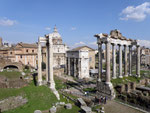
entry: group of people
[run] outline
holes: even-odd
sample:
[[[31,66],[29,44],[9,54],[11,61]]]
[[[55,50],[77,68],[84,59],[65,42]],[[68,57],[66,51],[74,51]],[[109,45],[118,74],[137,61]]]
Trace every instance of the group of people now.
[[[107,102],[107,97],[105,96],[101,96],[99,99],[99,104],[106,104]]]

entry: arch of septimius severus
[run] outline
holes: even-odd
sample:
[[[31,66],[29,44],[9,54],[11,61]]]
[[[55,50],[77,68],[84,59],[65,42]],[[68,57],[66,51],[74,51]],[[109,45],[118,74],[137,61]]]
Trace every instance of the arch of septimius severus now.
[[[105,34],[103,33],[94,35],[96,38],[97,36],[98,52],[99,57],[98,59],[99,63],[98,70],[98,87],[99,95],[104,95],[102,94],[109,96],[110,98],[114,98],[115,97],[115,93],[111,82],[111,78],[113,79],[117,78],[116,61],[116,48],[118,45],[119,51],[119,70],[118,77],[121,78],[124,76],[132,76],[132,47],[135,46],[136,46],[137,51],[136,68],[136,73],[137,77],[140,77],[140,47],[137,41],[137,40],[128,39],[123,36],[122,35],[119,30],[112,30],[110,34],[111,35]],[[102,44],[105,44],[106,56],[106,72],[105,79],[106,80],[102,81]],[[112,77],[111,74],[111,70],[110,53],[111,44],[112,46]],[[124,58],[124,68],[123,65],[122,58],[123,56],[122,51],[124,46],[124,53],[125,51]],[[129,48],[129,59],[128,56],[128,52],[127,48]],[[123,67],[124,69],[124,74],[123,71]]]

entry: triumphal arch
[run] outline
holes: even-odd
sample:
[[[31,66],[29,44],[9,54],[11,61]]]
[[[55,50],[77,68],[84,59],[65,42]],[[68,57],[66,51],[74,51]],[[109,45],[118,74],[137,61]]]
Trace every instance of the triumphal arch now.
[[[99,55],[98,59],[99,63],[98,70],[98,91],[99,95],[107,96],[112,99],[115,97],[115,94],[112,83],[111,84],[111,79],[114,79],[118,77],[121,78],[129,76],[132,76],[132,47],[135,46],[136,48],[136,56],[137,54],[136,61],[136,76],[139,77],[140,77],[140,47],[137,41],[137,40],[128,39],[121,34],[119,30],[112,30],[110,33],[110,35],[103,33],[97,34],[93,36],[97,37],[98,51],[98,55]],[[106,69],[105,78],[106,79],[102,80],[102,68],[103,70],[102,63],[102,47],[103,43],[105,45],[106,57]],[[116,60],[116,52],[118,46],[119,56],[119,71],[118,69],[117,71]],[[111,70],[111,63],[110,59],[111,49],[112,47],[112,73]],[[124,66],[123,63],[123,54],[124,56]],[[124,55],[123,53],[124,51]],[[118,71],[118,73],[116,72]]]

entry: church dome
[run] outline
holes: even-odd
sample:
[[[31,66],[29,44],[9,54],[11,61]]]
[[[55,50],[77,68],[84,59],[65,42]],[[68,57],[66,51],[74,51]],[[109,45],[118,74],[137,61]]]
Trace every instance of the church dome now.
[[[53,33],[51,33],[53,37],[53,38],[60,39],[61,39],[61,35],[59,34],[57,29],[55,25]]]

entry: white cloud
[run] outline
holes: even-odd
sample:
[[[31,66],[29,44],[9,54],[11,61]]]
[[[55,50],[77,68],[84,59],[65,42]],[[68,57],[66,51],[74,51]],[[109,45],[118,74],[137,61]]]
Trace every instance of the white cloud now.
[[[44,29],[50,31],[52,29],[49,27],[47,27]]]
[[[124,20],[129,20],[142,21],[148,16],[146,15],[150,15],[150,2],[146,2],[142,4],[137,6],[129,6],[122,10],[121,15],[123,16],[119,19]]]
[[[74,30],[76,30],[76,27],[71,27],[72,32]]]
[[[87,44],[81,41],[78,43],[73,44],[76,46],[86,45]]]
[[[96,41],[94,42],[90,42],[89,45],[97,46],[97,42]]]
[[[16,20],[12,20],[8,19],[5,17],[6,18],[1,18],[0,21],[0,26],[12,26],[16,24],[17,23]]]
[[[138,41],[141,47],[142,46],[149,47],[150,49],[150,41],[148,40],[138,40]]]

